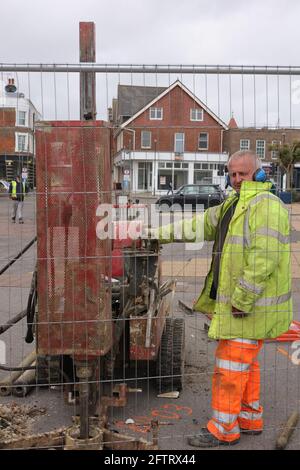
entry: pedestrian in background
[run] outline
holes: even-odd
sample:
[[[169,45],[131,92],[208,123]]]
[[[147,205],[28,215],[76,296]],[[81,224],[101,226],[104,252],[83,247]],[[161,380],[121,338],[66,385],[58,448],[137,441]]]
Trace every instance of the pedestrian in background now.
[[[173,195],[173,186],[171,180],[168,185],[168,190],[167,194],[168,196],[171,192],[171,195]]]
[[[12,201],[12,208],[11,219],[14,224],[17,217],[20,224],[24,224],[23,217],[23,210],[24,198],[27,191],[26,183],[22,181],[21,175],[19,173],[15,179],[11,181],[9,188],[9,196]]]

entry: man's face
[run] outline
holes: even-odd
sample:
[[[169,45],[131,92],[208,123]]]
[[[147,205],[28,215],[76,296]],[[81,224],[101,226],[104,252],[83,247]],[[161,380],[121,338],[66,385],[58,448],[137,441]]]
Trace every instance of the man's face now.
[[[240,191],[241,185],[243,181],[252,181],[255,170],[255,165],[251,157],[238,158],[231,160],[228,166],[228,170],[230,178],[231,186],[238,192]]]

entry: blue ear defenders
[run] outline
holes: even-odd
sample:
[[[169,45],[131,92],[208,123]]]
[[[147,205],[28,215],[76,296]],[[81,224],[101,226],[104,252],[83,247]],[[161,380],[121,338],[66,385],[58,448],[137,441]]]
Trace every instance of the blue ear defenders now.
[[[260,182],[266,182],[267,180],[267,175],[265,171],[261,168],[260,168],[256,170],[252,177],[253,181]],[[232,186],[231,185],[229,174],[227,174],[226,177],[225,186],[225,188],[226,190],[228,186]]]
[[[258,168],[253,175],[253,181],[260,182],[266,182],[267,178],[267,175],[265,171],[261,168]]]

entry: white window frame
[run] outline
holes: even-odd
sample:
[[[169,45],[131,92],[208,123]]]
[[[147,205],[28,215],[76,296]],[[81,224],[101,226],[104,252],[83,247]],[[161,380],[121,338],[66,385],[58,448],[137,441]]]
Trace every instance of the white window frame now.
[[[178,133],[175,133],[174,136],[174,153],[177,154],[182,154],[184,153],[185,145],[185,134],[182,132]],[[182,151],[178,151],[176,150],[176,146],[177,142],[182,142]],[[184,137],[179,139],[177,137],[179,135]]]
[[[198,138],[198,150],[204,150],[202,151],[208,150],[209,146],[209,133],[207,132],[200,132]],[[202,147],[200,147],[200,138],[201,134],[206,134],[207,138],[206,141],[207,139],[207,144],[206,148]]]
[[[250,150],[250,140],[248,139],[240,139],[240,150]],[[242,142],[247,142],[247,146],[242,146]]]
[[[203,114],[204,116],[203,110],[202,108],[190,108],[190,121],[203,121]],[[199,114],[200,112],[200,116]],[[193,115],[194,113],[194,117]]]
[[[257,139],[256,142],[256,153],[262,160],[265,159],[266,143],[266,141],[261,139]],[[263,157],[259,151],[260,150],[261,150],[261,147],[260,149],[258,144],[258,143],[262,143],[263,141]]]
[[[23,110],[18,110],[18,126],[25,127],[26,127],[26,124],[27,112]],[[21,120],[25,122],[23,123],[21,123],[20,113],[24,113],[24,118]]]
[[[161,107],[150,107],[149,112],[149,119],[152,120],[162,120],[163,118],[163,108]]]
[[[28,152],[28,134],[24,133],[15,133],[16,138],[15,145],[15,151],[18,152]],[[19,143],[19,138],[22,137],[24,138],[24,147],[20,148]]]
[[[141,133],[141,148],[146,149],[151,149],[152,141],[152,135],[151,131],[146,130],[142,130]],[[143,140],[143,135],[146,133],[148,133],[150,137],[149,140],[149,145],[144,145]]]
[[[273,160],[277,160],[278,158],[278,151],[274,150],[272,150],[271,153],[271,159]],[[276,140],[272,140],[272,145],[276,144],[281,145],[281,141]]]

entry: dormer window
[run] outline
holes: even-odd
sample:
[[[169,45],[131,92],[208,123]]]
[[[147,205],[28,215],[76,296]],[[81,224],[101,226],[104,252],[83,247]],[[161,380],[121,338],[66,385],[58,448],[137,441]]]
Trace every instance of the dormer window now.
[[[203,109],[195,108],[191,108],[190,111],[190,120],[193,121],[203,121]]]
[[[150,110],[149,114],[150,120],[162,120],[163,118],[163,108],[151,107]]]

